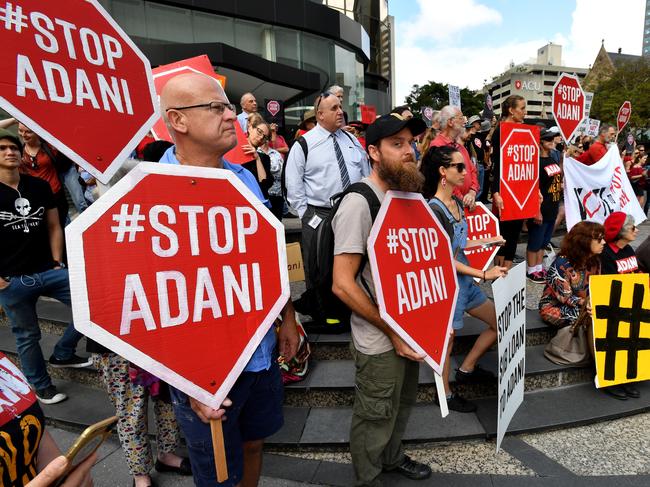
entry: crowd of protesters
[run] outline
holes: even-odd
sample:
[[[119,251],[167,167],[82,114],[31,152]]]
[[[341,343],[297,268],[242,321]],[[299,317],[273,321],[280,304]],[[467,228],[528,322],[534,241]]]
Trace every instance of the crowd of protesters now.
[[[378,485],[381,471],[394,471],[415,480],[429,477],[431,468],[406,456],[401,440],[417,392],[419,356],[379,317],[370,268],[364,256],[375,211],[388,190],[422,192],[451,239],[460,291],[453,322],[454,333],[462,327],[465,312],[487,324],[454,374],[456,384],[497,381],[493,374],[477,364],[497,338],[495,306],[473,279],[490,280],[506,275],[515,260],[520,236],[527,235],[525,260],[530,284],[544,286],[539,306],[541,318],[554,328],[572,327],[591,312],[588,296],[589,275],[647,271],[650,267],[650,243],[644,242],[636,255],[630,244],[638,234],[632,217],[616,211],[603,223],[579,222],[555,249],[551,240],[562,219],[563,160],[569,156],[589,166],[598,162],[615,140],[615,129],[603,124],[597,138],[582,136],[566,147],[556,128],[542,123],[540,134],[540,211],[533,219],[500,221],[501,234],[486,242],[468,242],[464,208],[473,209],[479,201],[490,204],[498,218],[504,206],[499,179],[501,129],[496,117],[466,116],[458,107],[446,106],[433,113],[429,126],[403,105],[367,124],[349,119],[343,109],[344,90],[336,85],[321,93],[304,113],[294,136],[262,118],[253,92],[241,96],[239,116],[219,85],[202,75],[189,74],[169,80],[161,96],[162,110],[174,144],[147,137],[137,148],[132,158],[190,165],[211,161],[209,165],[231,171],[281,219],[293,214],[301,219],[303,260],[309,289],[309,267],[314,261],[319,227],[329,216],[335,239],[331,290],[351,311],[352,352],[356,373],[350,448],[358,485]],[[283,310],[280,331],[269,330],[220,409],[213,409],[162,383],[159,379],[92,341],[87,346],[118,416],[117,430],[135,486],[152,486],[151,469],[193,476],[196,485],[216,485],[209,420],[228,415],[224,430],[230,479],[224,485],[256,485],[260,475],[264,439],[283,427],[281,382],[276,356],[292,359],[300,343],[291,299]],[[40,334],[35,305],[41,295],[71,304],[62,230],[70,220],[68,196],[79,214],[98,198],[95,179],[23,124],[11,118],[0,122],[0,208],[3,251],[0,260],[0,304],[12,325],[22,369],[11,376],[33,388],[26,407],[43,423],[39,403],[56,404],[68,398],[51,383],[39,344]],[[59,450],[47,432],[22,447],[21,456],[38,450],[21,473],[22,483],[65,467],[64,460],[54,460]],[[649,204],[645,146],[634,143],[621,149],[625,169],[641,206]],[[87,367],[92,362],[74,354],[80,335],[70,323],[48,362],[53,367]],[[486,271],[470,267],[464,250],[475,244],[500,243],[494,266]],[[465,414],[477,407],[450,387],[451,361],[447,355],[443,376],[448,408]],[[514,94],[503,101],[501,121],[520,124],[526,119],[526,99]],[[247,139],[242,149],[251,162],[233,165],[223,156],[236,145],[234,123],[239,123]],[[147,436],[147,403],[153,399],[158,441],[155,464]],[[620,400],[639,397],[639,390],[630,385],[603,389]],[[88,485],[92,458],[81,467],[69,485]],[[18,436],[20,415],[6,418],[2,429]],[[189,459],[176,454],[181,430],[188,443]],[[342,194],[336,213],[332,214],[332,198]],[[19,136],[5,130],[17,124]],[[331,324],[329,316],[311,316]],[[544,265],[547,254],[558,255]]]

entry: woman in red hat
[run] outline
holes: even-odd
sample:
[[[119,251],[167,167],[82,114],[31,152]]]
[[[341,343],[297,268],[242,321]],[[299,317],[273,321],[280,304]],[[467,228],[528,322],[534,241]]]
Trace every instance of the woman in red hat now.
[[[635,252],[630,243],[636,239],[638,233],[638,229],[635,224],[633,217],[623,212],[614,212],[607,217],[604,223],[606,244],[601,255],[601,274],[621,274],[639,272],[639,269]]]

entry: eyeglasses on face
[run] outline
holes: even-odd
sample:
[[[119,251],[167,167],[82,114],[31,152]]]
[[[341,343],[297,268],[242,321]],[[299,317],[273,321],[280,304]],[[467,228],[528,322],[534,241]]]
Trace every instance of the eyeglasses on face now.
[[[270,135],[266,134],[260,127],[255,127],[255,130],[256,132],[262,139],[264,141],[269,139]]]
[[[173,110],[182,110],[198,108],[207,108],[211,111],[218,115],[222,115],[225,111],[227,109],[233,112],[237,112],[234,104],[215,101],[213,102],[188,106],[176,107],[170,107],[166,109],[166,111]]]

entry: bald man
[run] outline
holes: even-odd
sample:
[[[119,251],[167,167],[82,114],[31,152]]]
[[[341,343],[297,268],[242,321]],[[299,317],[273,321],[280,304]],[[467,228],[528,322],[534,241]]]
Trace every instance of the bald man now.
[[[251,113],[257,112],[257,102],[255,97],[252,93],[248,92],[243,94],[240,100],[240,105],[243,111],[236,117],[243,131],[246,132],[247,128],[248,118]]]
[[[215,410],[172,388],[171,393],[177,420],[187,441],[195,484],[199,486],[257,486],[261,470],[263,440],[276,432],[283,426],[282,404],[283,388],[279,369],[273,353],[276,343],[275,329],[270,328],[231,390],[221,409]],[[255,177],[244,168],[224,160],[223,155],[236,145],[235,120],[235,108],[229,101],[220,85],[213,78],[200,74],[187,74],[174,77],[166,84],[161,96],[161,106],[167,126],[175,144],[167,150],[160,162],[216,168],[232,171],[251,191],[269,206],[263,196]],[[217,483],[216,478],[209,419],[219,419],[225,412],[228,418],[223,424],[229,479],[223,483]],[[293,307],[290,300],[282,311],[283,322],[278,335],[280,354],[289,359],[295,355],[299,341]],[[217,196],[214,203],[220,203]]]

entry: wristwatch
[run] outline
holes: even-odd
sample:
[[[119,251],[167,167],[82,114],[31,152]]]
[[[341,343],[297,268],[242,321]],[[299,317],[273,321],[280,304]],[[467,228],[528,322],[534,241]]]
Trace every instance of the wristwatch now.
[[[65,263],[58,261],[55,260],[53,261],[54,265],[53,267],[60,267],[65,269],[66,267]]]

